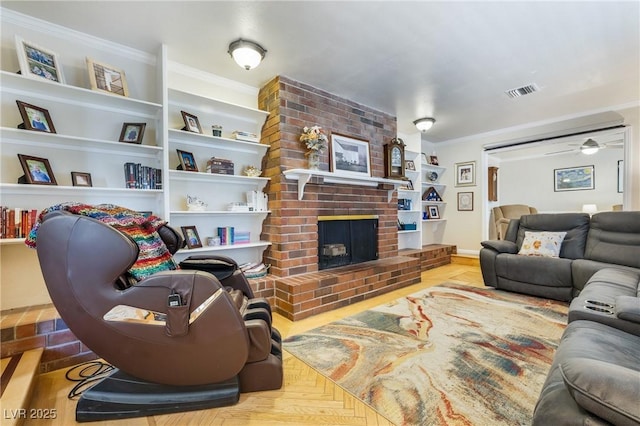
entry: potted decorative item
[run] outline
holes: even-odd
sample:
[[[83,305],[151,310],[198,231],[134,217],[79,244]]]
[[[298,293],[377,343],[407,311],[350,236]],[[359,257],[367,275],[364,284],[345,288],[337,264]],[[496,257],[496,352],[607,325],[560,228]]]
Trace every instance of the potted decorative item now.
[[[308,150],[305,154],[308,158],[308,168],[312,170],[319,170],[320,158],[320,154],[327,148],[327,138],[318,125],[310,127],[303,127],[303,133],[300,137],[300,141],[303,142]]]

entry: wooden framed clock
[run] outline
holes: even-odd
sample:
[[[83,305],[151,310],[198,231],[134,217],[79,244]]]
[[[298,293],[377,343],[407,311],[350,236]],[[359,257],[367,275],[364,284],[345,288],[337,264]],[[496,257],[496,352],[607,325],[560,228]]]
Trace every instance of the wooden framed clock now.
[[[393,138],[389,143],[384,145],[385,177],[395,179],[405,179],[405,160],[404,151],[405,145],[401,138]]]

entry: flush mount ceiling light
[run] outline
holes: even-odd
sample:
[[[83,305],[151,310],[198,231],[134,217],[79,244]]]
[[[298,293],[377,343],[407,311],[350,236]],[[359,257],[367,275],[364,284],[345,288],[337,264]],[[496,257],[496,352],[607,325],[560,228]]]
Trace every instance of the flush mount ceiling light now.
[[[239,66],[247,70],[257,67],[265,56],[266,50],[258,44],[247,40],[239,39],[232,42],[229,46],[228,52]]]
[[[580,149],[583,154],[590,155],[595,154],[600,149],[600,145],[594,140],[593,139],[589,139],[583,143],[580,147]]]
[[[424,132],[425,132],[431,128],[435,122],[435,119],[430,117],[424,117],[426,118],[421,118],[416,120],[413,122],[419,131]]]

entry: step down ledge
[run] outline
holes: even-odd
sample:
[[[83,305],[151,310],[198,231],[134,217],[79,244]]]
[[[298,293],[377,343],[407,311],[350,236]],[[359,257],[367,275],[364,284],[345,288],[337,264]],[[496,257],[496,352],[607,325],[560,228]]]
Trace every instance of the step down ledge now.
[[[20,355],[16,355],[2,359],[2,394],[0,397],[0,411],[2,418],[1,422],[3,426],[16,426],[21,425],[27,416],[31,401],[31,397],[39,374],[39,368],[44,348],[38,348],[24,352]],[[12,363],[11,359],[19,357],[14,369],[15,359]]]

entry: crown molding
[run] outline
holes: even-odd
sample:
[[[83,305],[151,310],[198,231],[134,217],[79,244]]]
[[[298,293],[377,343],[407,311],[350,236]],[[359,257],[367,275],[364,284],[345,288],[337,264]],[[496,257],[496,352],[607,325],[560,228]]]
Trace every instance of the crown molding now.
[[[632,102],[579,112],[549,119],[509,127],[463,137],[446,141],[433,143],[435,147],[441,144],[452,145],[474,141],[481,139],[496,137],[514,132],[534,129],[554,124],[559,124],[563,122],[603,113],[620,111],[631,108],[640,107],[640,101],[632,101]]]
[[[0,14],[3,23],[11,24],[54,37],[69,41],[75,44],[85,45],[91,48],[106,51],[110,53],[117,52],[117,54],[139,62],[145,63],[154,66],[158,63],[156,55],[113,42],[84,33],[53,23],[8,9],[4,8],[0,8]]]

